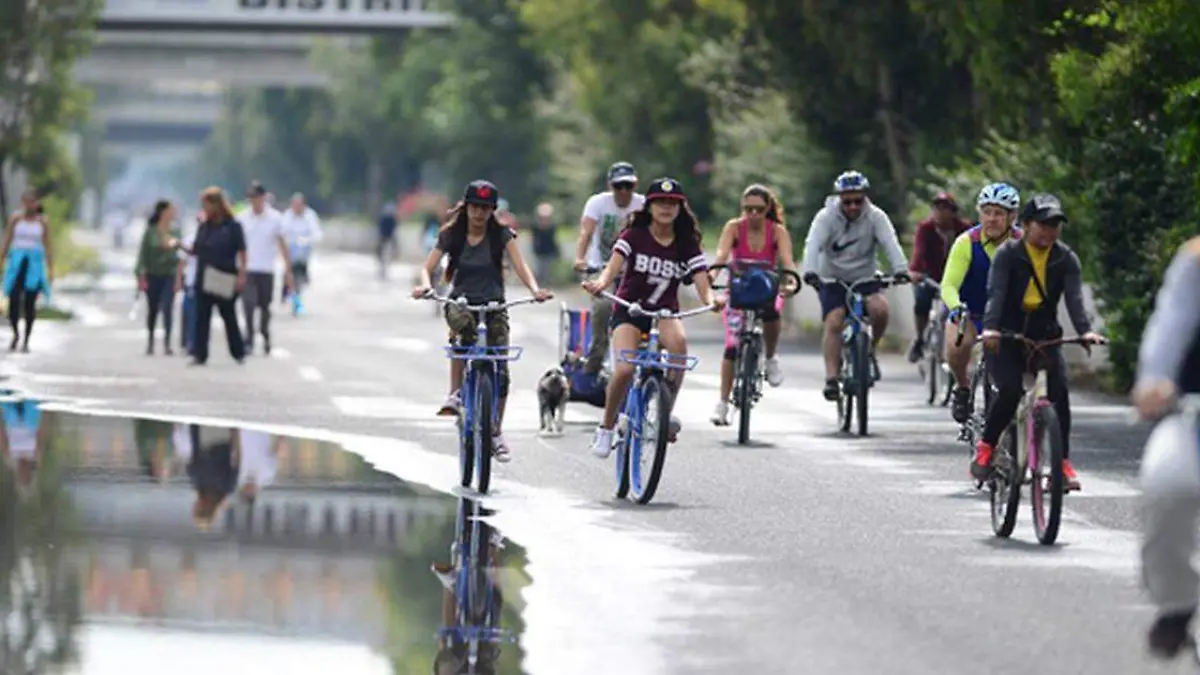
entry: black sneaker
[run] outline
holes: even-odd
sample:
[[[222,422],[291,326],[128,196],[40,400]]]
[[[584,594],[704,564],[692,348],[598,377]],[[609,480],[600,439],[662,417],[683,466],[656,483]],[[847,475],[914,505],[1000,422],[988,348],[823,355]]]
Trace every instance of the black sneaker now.
[[[924,348],[923,342],[920,338],[916,338],[912,343],[908,352],[907,358],[909,362],[915,364],[919,362],[924,356],[923,352]]]
[[[837,401],[840,394],[840,386],[837,379],[830,379],[826,381],[823,393],[824,398],[828,401]]]
[[[1162,659],[1171,659],[1178,655],[1179,651],[1191,642],[1191,637],[1189,631],[1189,625],[1193,615],[1193,611],[1160,615],[1152,627],[1148,635],[1148,647],[1152,656]]]
[[[970,390],[963,387],[959,387],[954,390],[952,406],[952,415],[954,420],[961,424],[965,423],[970,417],[972,411],[970,409]]]

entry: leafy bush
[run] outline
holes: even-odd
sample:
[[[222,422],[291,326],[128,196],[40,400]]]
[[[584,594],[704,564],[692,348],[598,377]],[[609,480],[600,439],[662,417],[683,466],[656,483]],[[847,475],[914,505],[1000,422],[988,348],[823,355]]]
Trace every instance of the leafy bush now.
[[[927,217],[930,210],[930,199],[939,191],[948,191],[955,195],[963,209],[964,217],[976,217],[975,200],[981,188],[988,183],[1004,181],[1016,187],[1024,200],[1036,192],[1051,192],[1061,198],[1072,224],[1090,222],[1089,203],[1077,194],[1076,175],[1072,167],[1056,155],[1050,142],[1043,139],[1016,142],[991,130],[973,155],[959,159],[952,167],[927,167],[929,179],[915,182],[916,188],[910,195],[909,222],[916,223]],[[1083,241],[1075,227],[1064,230],[1064,238],[1074,247]]]

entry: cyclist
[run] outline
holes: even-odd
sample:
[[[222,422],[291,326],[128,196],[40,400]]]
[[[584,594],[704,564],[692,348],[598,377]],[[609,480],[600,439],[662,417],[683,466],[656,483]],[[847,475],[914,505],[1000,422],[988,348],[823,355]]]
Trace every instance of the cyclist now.
[[[622,278],[616,295],[647,310],[679,310],[677,291],[682,280],[692,278],[702,303],[719,310],[723,303],[722,299],[714,298],[707,274],[696,274],[707,269],[698,222],[687,201],[682,185],[672,178],[659,178],[651,184],[643,207],[632,214],[612,249],[613,254],[598,278],[583,282],[582,287],[594,295],[607,290],[619,273]],[[616,363],[608,386],[603,421],[596,430],[591,450],[597,457],[606,458],[613,449],[613,427],[634,369],[630,363]],[[643,335],[650,331],[651,318],[647,316],[632,316],[625,308],[617,305],[611,317],[613,347],[616,351],[637,349]],[[687,354],[687,339],[681,319],[661,319],[658,325],[662,347],[669,353]],[[683,372],[673,368],[668,379],[673,402],[680,390]],[[673,441],[681,428],[681,422],[671,414],[668,435]]]
[[[1020,205],[1020,196],[1016,189],[1006,183],[991,183],[982,189],[977,198],[980,223],[956,239],[950,250],[941,284],[943,304],[950,310],[949,321],[946,326],[946,360],[954,375],[957,386],[954,393],[952,415],[957,422],[962,423],[970,416],[970,395],[968,369],[975,338],[981,330],[983,313],[987,300],[987,286],[992,257],[1001,244],[1021,236],[1021,230],[1015,226],[1016,215]],[[957,342],[959,320],[963,322],[963,339],[960,345]]]
[[[891,220],[885,211],[868,200],[869,180],[857,170],[847,170],[834,180],[834,193],[814,217],[806,238],[802,264],[804,281],[818,289],[824,325],[823,353],[825,362],[826,378],[823,394],[826,400],[835,401],[839,395],[838,371],[841,357],[841,335],[846,313],[846,289],[840,284],[821,284],[820,277],[831,277],[849,283],[873,275],[877,269],[877,247],[882,246],[898,279],[906,281],[908,263]],[[889,306],[880,284],[867,283],[859,286],[874,330],[874,348],[882,338],[888,324]],[[873,377],[879,378],[878,365],[872,352]]]
[[[628,215],[643,208],[646,197],[636,192],[637,178],[633,165],[627,162],[615,162],[608,171],[609,191],[598,193],[590,197],[585,204],[580,223],[580,232],[575,255],[575,270],[581,272],[589,268],[602,268],[609,262],[613,246]],[[603,367],[609,344],[609,333],[604,327],[609,326],[612,309],[612,302],[597,294],[592,301],[592,342],[584,367],[584,372],[595,377]],[[620,280],[613,278],[614,284]]]
[[[1093,331],[1083,302],[1080,260],[1071,249],[1059,241],[1060,229],[1067,221],[1059,198],[1049,194],[1038,194],[1024,204],[1020,214],[1024,232],[1020,240],[1010,240],[1000,247],[993,257],[988,283],[989,295],[982,323],[986,350],[992,353],[988,361],[989,372],[997,393],[987,414],[984,430],[970,467],[972,476],[981,481],[989,474],[995,444],[1012,419],[1023,393],[1023,377],[1028,355],[1025,346],[1012,341],[1000,342],[1000,331],[1020,332],[1032,340],[1055,339],[1063,334],[1057,319],[1059,301],[1064,298],[1074,329],[1088,342],[1098,344],[1105,340]],[[1047,374],[1047,395],[1054,404],[1062,434],[1064,479],[1067,492],[1082,489],[1069,457],[1071,423],[1066,365],[1059,348],[1049,348],[1044,353],[1051,360]]]
[[[539,287],[523,258],[515,240],[516,233],[499,223],[495,217],[498,195],[497,187],[486,180],[476,180],[467,185],[462,199],[450,212],[450,217],[442,228],[437,243],[422,266],[419,286],[412,292],[415,298],[425,297],[432,289],[432,275],[443,255],[449,256],[445,274],[451,284],[450,298],[465,297],[471,305],[504,301],[503,259],[506,252],[517,276],[540,303],[553,296]],[[462,348],[474,346],[476,322],[474,315],[460,306],[447,303],[445,312],[450,344]],[[510,379],[506,362],[498,362],[498,423],[493,432],[494,455],[499,462],[507,462],[511,457],[501,432]],[[465,361],[452,358],[450,368],[450,393],[437,415],[456,415],[461,405],[461,389],[465,368]],[[506,310],[487,314],[487,335],[489,346],[506,346],[509,342],[509,324]]]
[[[773,268],[777,260],[787,269],[795,269],[791,238],[784,220],[783,206],[768,187],[754,183],[745,189],[741,198],[744,217],[729,220],[722,230],[714,261],[715,265],[725,264],[728,260],[765,262]],[[725,349],[720,368],[720,399],[711,418],[714,425],[723,426],[729,425],[729,401],[732,389],[737,348],[737,317],[741,313],[726,306],[722,316],[725,329]],[[783,380],[776,351],[782,327],[780,312],[783,300],[778,295],[772,304],[757,313],[763,323],[766,364],[766,380],[772,386],[778,387]]]
[[[909,271],[914,283],[914,312],[916,335],[908,353],[908,360],[915,364],[922,359],[924,354],[924,337],[933,303],[937,292],[932,284],[918,283],[927,278],[941,284],[947,258],[947,254],[956,238],[971,227],[971,223],[959,216],[959,207],[953,195],[947,192],[939,192],[932,201],[934,212],[915,227],[913,242],[913,253],[910,260]]]
[[[1196,609],[1198,576],[1191,562],[1196,540],[1195,526],[1200,507],[1200,475],[1197,440],[1178,416],[1164,420],[1180,395],[1200,395],[1200,293],[1200,236],[1184,244],[1169,266],[1152,315],[1146,327],[1140,347],[1138,374],[1132,398],[1142,419],[1163,420],[1148,441],[1141,467],[1143,535],[1142,551],[1143,582],[1158,609],[1158,616],[1148,635],[1150,653],[1161,658],[1173,658],[1189,640],[1189,626]]]

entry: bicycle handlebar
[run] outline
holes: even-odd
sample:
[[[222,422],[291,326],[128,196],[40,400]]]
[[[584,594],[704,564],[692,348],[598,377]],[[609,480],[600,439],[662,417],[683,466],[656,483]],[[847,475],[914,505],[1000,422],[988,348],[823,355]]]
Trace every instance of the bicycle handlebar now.
[[[728,270],[731,276],[736,276],[742,272],[734,270],[737,267],[758,268],[771,275],[779,282],[781,276],[790,276],[795,280],[795,284],[785,291],[784,284],[780,283],[780,289],[779,294],[785,297],[791,297],[797,294],[803,287],[803,282],[800,276],[796,271],[789,269],[766,269],[774,264],[761,261],[736,261],[732,265],[728,263],[714,264],[707,269],[710,276],[710,285],[713,290],[722,290],[728,288],[728,284],[717,284],[713,278],[714,273],[724,269]]]
[[[1002,340],[1009,340],[1021,342],[1035,349],[1043,349],[1066,344],[1075,344],[1086,347],[1089,347],[1095,344],[1106,344],[1107,340],[1105,339],[1099,342],[1094,342],[1081,336],[1065,337],[1045,340],[1036,340],[1026,337],[1024,334],[1012,331],[999,331],[999,338]],[[981,335],[976,338],[976,342],[986,340],[985,336]]]
[[[653,310],[647,310],[643,308],[636,302],[632,303],[621,298],[614,294],[604,290],[600,295],[624,307],[629,311],[631,316],[648,316],[663,319],[677,318],[682,319],[714,311],[715,307],[710,305],[679,312],[673,312],[667,309]]]
[[[470,312],[495,312],[521,305],[541,302],[538,298],[530,297],[511,301],[501,302],[494,301],[479,305],[470,305],[465,297],[451,298],[444,296],[439,296],[431,292],[422,298],[438,302],[444,304],[451,304],[456,305]]]
[[[906,280],[902,280],[897,274],[889,275],[885,275],[881,272],[877,272],[870,276],[862,278],[849,283],[832,277],[818,277],[820,282],[824,284],[838,284],[844,287],[849,292],[853,293],[858,286],[870,283],[879,283],[884,288],[894,285],[898,285],[909,282]]]

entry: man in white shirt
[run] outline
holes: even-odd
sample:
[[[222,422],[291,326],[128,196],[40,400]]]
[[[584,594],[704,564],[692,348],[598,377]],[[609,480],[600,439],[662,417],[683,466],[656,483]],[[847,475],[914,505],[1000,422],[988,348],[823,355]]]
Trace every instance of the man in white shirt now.
[[[320,219],[315,210],[306,205],[304,195],[298,192],[292,196],[290,206],[282,215],[282,226],[284,237],[288,245],[291,261],[291,268],[295,284],[290,291],[293,314],[299,314],[302,309],[301,293],[308,284],[310,279],[308,264],[311,257],[313,245],[321,240],[322,234]]]
[[[611,256],[612,247],[622,229],[627,215],[642,208],[645,201],[644,196],[636,192],[637,178],[633,165],[627,162],[616,162],[609,168],[608,177],[610,190],[593,195],[586,201],[580,224],[580,234],[577,245],[575,265],[576,271],[583,272],[589,269],[599,270],[605,266]],[[608,326],[612,308],[611,301],[599,296],[592,296],[592,343],[585,366],[585,372],[595,375],[602,369],[609,343]],[[612,291],[616,289],[619,279],[614,281]]]
[[[260,330],[264,340],[264,353],[269,355],[271,348],[269,328],[270,320],[270,306],[273,295],[276,253],[282,256],[285,264],[285,287],[294,288],[290,254],[284,236],[282,214],[266,204],[266,189],[257,180],[250,185],[247,195],[252,206],[238,215],[238,220],[243,228],[246,246],[246,259],[247,279],[242,298],[245,321],[246,355],[252,354],[254,337],[254,315],[256,309],[261,310]]]

